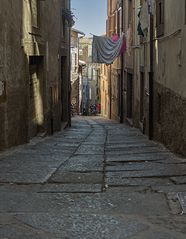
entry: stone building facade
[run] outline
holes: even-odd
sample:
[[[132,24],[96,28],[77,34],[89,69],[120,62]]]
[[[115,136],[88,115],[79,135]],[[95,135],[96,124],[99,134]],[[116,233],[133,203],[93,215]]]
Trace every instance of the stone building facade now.
[[[110,102],[109,87],[109,82],[110,78],[108,76],[108,66],[104,64],[101,64],[101,68],[100,73],[101,71],[100,82],[100,86],[101,102],[101,115],[107,118],[111,117],[110,116],[110,107],[109,100]]]
[[[154,46],[154,138],[162,142],[177,152],[186,155],[186,0],[176,1],[171,0],[160,1],[163,10],[157,9],[156,14],[156,33],[154,33],[156,40]],[[160,24],[157,19],[160,17],[161,13],[162,21]],[[162,29],[162,33],[159,28],[161,25]]]
[[[81,75],[82,70],[81,70],[83,63],[79,61],[79,42],[81,38],[85,35],[84,33],[76,29],[72,28],[71,31],[71,105],[73,112],[73,114],[79,114],[80,110],[80,104],[82,92],[80,92],[82,78]]]
[[[70,1],[59,0],[55,1],[45,0],[26,0],[10,1],[2,0],[0,10],[0,84],[0,150],[4,149],[17,145],[25,143],[38,134],[48,134],[61,129],[61,122],[70,123],[69,114],[70,84],[70,31],[68,25],[69,20],[66,16],[70,9]]]
[[[100,94],[100,64],[92,63],[92,37],[85,37],[80,39],[79,59],[86,64],[84,68],[83,66],[82,73],[82,96],[80,104],[81,106],[80,108],[82,113],[86,115],[90,115],[91,113],[90,107],[95,105],[97,106],[101,103],[100,100],[101,99]]]
[[[119,120],[120,120],[120,95],[121,73],[121,58],[119,57],[112,63],[114,64],[106,65],[102,65],[101,72],[101,102],[102,115],[107,116],[112,119]],[[115,33],[119,36],[121,35],[122,29],[122,13],[121,2],[117,0],[108,0],[108,9],[107,16],[108,14],[106,25],[106,34],[108,37],[112,37]]]
[[[121,69],[121,79],[120,84],[116,85],[116,94],[118,95],[120,107],[120,115],[131,125],[140,128],[144,134],[148,135],[150,139],[154,139],[163,143],[173,151],[186,155],[186,83],[185,79],[186,75],[186,58],[186,46],[185,42],[186,34],[186,0],[177,1],[171,0],[159,0],[149,1],[154,3],[153,7],[148,9],[148,14],[144,15],[147,28],[143,35],[139,32],[140,13],[141,9],[145,9],[146,0],[108,0],[108,9],[107,32],[109,36],[116,31],[118,4],[122,7],[121,28],[125,35],[127,42],[127,50],[124,56],[123,62],[117,63],[116,69]],[[113,100],[112,89],[114,86],[109,87],[109,66],[107,72],[107,86],[108,96],[104,103],[107,102],[107,108],[112,109],[114,103],[110,104],[109,99]],[[111,20],[110,12],[111,6],[114,10],[114,20]],[[112,76],[111,82],[117,82]],[[111,118],[118,118],[113,115],[111,111]],[[103,91],[101,97],[105,97]],[[104,115],[109,116],[109,113]]]
[[[138,16],[140,7],[143,7],[146,1],[142,0],[135,0],[131,1],[125,1],[124,9],[131,15],[132,39],[131,47],[133,59],[132,73],[129,79],[126,65],[129,58],[126,53],[124,64],[124,68],[126,71],[124,82],[125,82],[124,90],[126,90],[125,108],[128,109],[131,104],[132,110],[132,114],[130,120],[134,126],[138,127],[151,138],[159,141],[163,143],[172,150],[179,153],[186,154],[186,128],[185,124],[186,114],[185,96],[186,88],[185,79],[186,75],[185,66],[185,50],[186,46],[185,41],[185,10],[186,4],[185,0],[177,2],[170,0],[158,0],[154,1],[154,10],[151,16],[148,14],[148,28],[145,36],[139,36],[137,29],[139,22]],[[125,23],[129,17],[125,11]],[[131,3],[132,15],[130,12],[130,5]],[[126,119],[129,117],[126,114]],[[132,89],[128,86],[131,85]]]

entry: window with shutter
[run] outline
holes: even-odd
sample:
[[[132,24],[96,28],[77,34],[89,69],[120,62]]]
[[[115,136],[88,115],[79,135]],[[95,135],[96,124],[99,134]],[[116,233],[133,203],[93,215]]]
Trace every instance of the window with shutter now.
[[[162,0],[156,0],[156,19],[157,35],[158,37],[162,36],[164,33],[164,10],[165,12],[164,3],[166,1]]]

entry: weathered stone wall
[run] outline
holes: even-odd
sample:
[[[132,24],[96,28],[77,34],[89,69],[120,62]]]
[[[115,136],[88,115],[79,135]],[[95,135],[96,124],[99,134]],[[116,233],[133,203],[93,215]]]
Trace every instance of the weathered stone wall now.
[[[119,99],[119,87],[120,89],[119,81],[119,77],[118,73],[116,69],[112,69],[111,80],[111,106],[112,104],[111,111],[111,118],[115,120],[119,120],[119,106],[120,108]]]
[[[186,115],[186,83],[185,79],[186,73],[186,49],[185,12],[185,1],[181,1],[177,2],[173,0],[165,0],[164,35],[155,41],[154,72],[155,87],[154,90],[155,94],[154,113],[154,122],[155,126],[154,131],[154,137],[162,142],[172,150],[186,155],[186,127],[185,123]]]
[[[79,79],[77,79],[73,82],[72,86],[71,95],[71,102],[73,109],[72,108],[73,112],[73,113],[78,114],[79,112]]]
[[[169,89],[162,86],[161,84],[155,83],[155,94],[154,101],[155,119],[154,138],[159,141],[160,141],[173,151],[186,155],[186,99],[177,94],[173,91]]]
[[[101,72],[100,83],[101,99],[101,112],[102,116],[107,117],[108,119],[109,115],[109,103],[108,105],[109,101],[108,88],[108,66],[107,66],[103,64],[101,66]]]
[[[0,102],[0,122],[1,126],[0,137],[0,149],[19,144],[27,142],[28,138],[28,96],[27,92],[29,79],[28,74],[27,67],[25,63],[25,54],[21,46],[22,28],[22,1],[11,1],[1,0],[0,27],[0,56],[1,60],[0,67],[0,81],[5,82],[6,86],[6,100]]]
[[[44,1],[38,1],[40,5],[38,9],[38,20],[36,17],[37,14],[35,6],[36,1],[24,0],[13,1],[1,0],[0,15],[0,110],[0,150],[16,145],[28,142],[28,140],[38,133],[43,132],[49,133],[61,129],[61,123],[63,111],[65,116],[66,121],[68,121],[69,111],[68,105],[70,74],[70,37],[67,25],[63,26],[62,15],[62,7],[70,8],[70,1],[65,1],[61,0],[53,1],[48,0]],[[66,56],[66,63],[62,67],[62,56]],[[2,82],[5,83],[5,91],[2,93]]]

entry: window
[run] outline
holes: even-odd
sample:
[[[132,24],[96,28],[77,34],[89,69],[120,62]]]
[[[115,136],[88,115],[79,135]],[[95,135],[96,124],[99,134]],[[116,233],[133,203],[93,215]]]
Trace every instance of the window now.
[[[65,38],[66,36],[66,22],[65,18],[62,18],[62,37]]]
[[[78,59],[76,52],[75,54],[75,67],[79,66],[78,65],[78,62],[77,57]]]
[[[39,28],[40,22],[40,0],[31,0],[31,12],[32,26],[36,28]]]
[[[118,19],[117,24],[118,22],[117,31],[118,35],[121,36],[122,32],[122,11],[121,7],[118,11]]]
[[[140,122],[143,122],[144,116],[144,85],[145,87],[144,80],[144,72],[141,72],[140,77]]]
[[[110,9],[110,14],[108,15],[112,15],[112,0],[110,0],[110,7],[109,11]]]
[[[164,33],[164,0],[156,0],[156,19],[157,35],[158,37],[163,35]]]
[[[115,11],[114,16],[114,32],[116,35],[117,31],[117,25],[118,27],[117,22],[118,18],[117,11]]]
[[[128,28],[129,26],[132,22],[132,17],[133,9],[132,4],[132,0],[128,0]]]

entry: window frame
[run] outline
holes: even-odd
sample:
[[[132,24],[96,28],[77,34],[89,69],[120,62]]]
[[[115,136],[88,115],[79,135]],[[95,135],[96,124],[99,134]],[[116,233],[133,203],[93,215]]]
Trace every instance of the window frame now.
[[[156,20],[157,36],[159,37],[164,35],[165,18],[165,0],[156,0]]]

